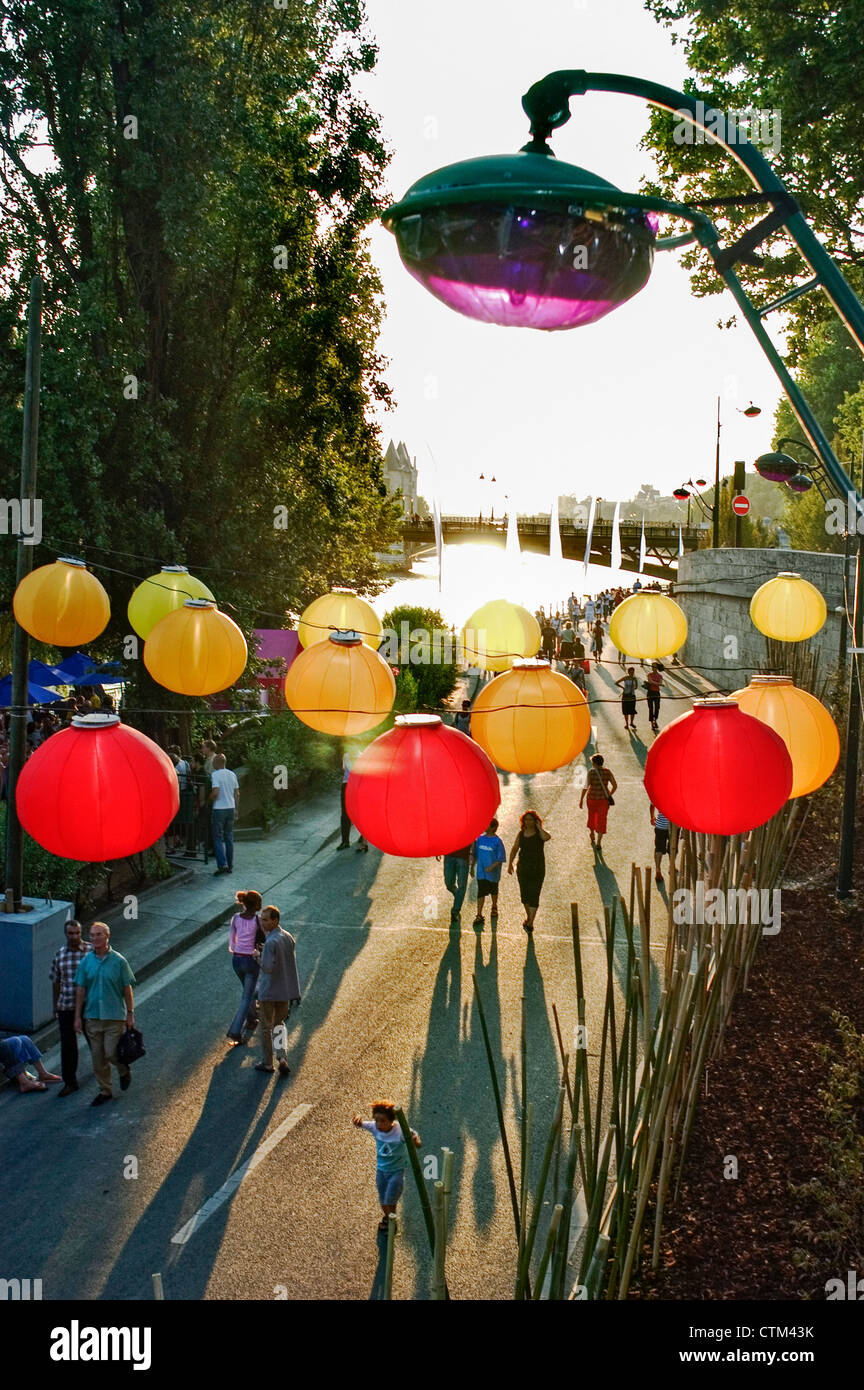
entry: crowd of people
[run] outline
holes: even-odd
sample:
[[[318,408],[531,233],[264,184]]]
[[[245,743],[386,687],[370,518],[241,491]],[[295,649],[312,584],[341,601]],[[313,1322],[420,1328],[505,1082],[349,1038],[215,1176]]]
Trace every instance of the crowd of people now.
[[[92,688],[92,693],[81,693],[55,702],[47,706],[34,705],[30,712],[26,732],[26,758],[30,755],[55,733],[69,726],[74,717],[99,712],[113,711],[114,706],[111,697],[99,688]],[[11,721],[11,712],[7,709],[0,711],[0,800],[6,800],[6,781],[9,758],[9,741]]]

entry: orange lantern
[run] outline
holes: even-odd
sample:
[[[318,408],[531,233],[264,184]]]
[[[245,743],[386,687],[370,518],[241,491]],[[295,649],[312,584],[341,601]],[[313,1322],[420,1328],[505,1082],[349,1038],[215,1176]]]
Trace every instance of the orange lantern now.
[[[823,784],[833,772],[839,760],[840,742],[836,726],[828,710],[811,694],[796,687],[791,677],[779,675],[755,675],[746,689],[734,692],[731,698],[736,699],[741,710],[764,723],[782,738],[788,750],[793,765],[793,782],[790,797],[795,798],[808,794]]]
[[[364,644],[359,633],[350,630],[331,633],[327,642],[317,642],[296,656],[285,679],[285,698],[288,705],[303,723],[320,732],[341,736],[353,736],[372,730],[387,717],[393,706],[396,690],[394,675],[390,667],[377,652]]]
[[[247,659],[247,644],[239,627],[211,601],[192,598],[155,624],[144,646],[144,664],[154,680],[164,687],[177,693],[194,696],[210,695],[228,688],[242,675]]]
[[[586,697],[572,681],[552,669],[549,662],[537,659],[515,660],[512,670],[498,676],[482,689],[474,702],[471,718],[471,735],[500,769],[524,774],[548,771],[566,765],[584,749],[591,734],[591,719]]]
[[[22,579],[13,596],[13,610],[17,623],[36,639],[54,647],[80,647],[95,639],[105,629],[110,617],[110,605],[108,595],[99,580],[87,570],[83,561],[70,558],[60,558],[55,562],[38,568]]]

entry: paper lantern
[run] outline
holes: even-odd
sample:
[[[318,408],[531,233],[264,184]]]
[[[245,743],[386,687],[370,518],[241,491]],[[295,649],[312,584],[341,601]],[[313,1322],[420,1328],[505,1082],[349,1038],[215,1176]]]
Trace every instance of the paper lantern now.
[[[144,664],[154,680],[167,689],[190,696],[210,695],[230,687],[242,675],[247,659],[247,645],[242,633],[232,619],[216,608],[215,603],[201,599],[192,599],[160,620],[151,631],[144,648]]]
[[[566,765],[587,745],[591,731],[591,717],[585,695],[566,676],[551,670],[549,662],[536,659],[515,660],[512,670],[498,676],[482,689],[475,700],[471,716],[471,735],[486,752],[497,767],[521,774],[540,773]]]
[[[364,644],[356,631],[331,633],[328,641],[315,644],[299,653],[293,662],[285,681],[285,698],[288,705],[302,722],[318,731],[339,736],[352,736],[372,730],[385,719],[392,708],[396,691],[395,679],[390,667],[377,652]]]
[[[610,621],[609,636],[616,649],[623,654],[638,658],[655,660],[674,653],[685,643],[687,635],[687,621],[682,609],[675,601],[663,594],[643,591],[624,600],[614,611]]]
[[[110,606],[108,594],[98,579],[87,570],[83,560],[60,558],[55,562],[38,568],[20,582],[13,597],[13,610],[17,623],[36,639],[54,647],[79,647],[91,642],[105,629],[110,617]]]
[[[205,583],[189,574],[187,567],[177,566],[163,566],[159,574],[151,576],[136,587],[129,602],[127,611],[130,624],[135,632],[146,641],[157,622],[180,607],[186,599],[197,598],[215,601],[214,596]]]
[[[107,862],[144,851],[159,839],[179,809],[179,783],[170,757],[151,740],[112,714],[92,714],[73,718],[71,724],[40,745],[24,765],[17,782],[16,801],[20,821],[27,833],[52,855],[87,862]]]
[[[791,792],[793,777],[792,763],[783,739],[763,722],[740,710],[735,699],[711,698],[694,701],[693,709],[670,723],[656,738],[646,759],[644,783],[650,799],[675,825],[698,832],[725,835],[744,833],[766,822],[781,809]]]
[[[541,637],[539,625],[533,615],[522,606],[503,600],[494,600],[479,608],[468,620],[462,632],[463,658],[469,665],[490,671],[503,672],[509,670],[517,658],[534,657],[540,649]]]
[[[499,805],[500,795],[497,773],[486,754],[474,741],[456,729],[444,726],[438,715],[413,714],[397,717],[395,727],[378,737],[359,755],[350,773],[346,789],[346,809],[352,823],[371,844],[391,855],[421,858],[460,850],[484,831]]]
[[[740,709],[763,722],[783,739],[791,758],[793,769],[793,782],[790,796],[794,798],[808,794],[823,784],[830,776],[838,763],[840,752],[840,739],[835,723],[827,709],[812,694],[796,687],[791,677],[779,675],[755,675],[747,688],[732,693]]]
[[[301,645],[305,648],[327,640],[332,631],[352,630],[357,632],[365,644],[375,650],[379,647],[382,631],[381,621],[370,605],[352,590],[344,588],[337,588],[311,602],[304,611],[298,625],[298,635]]]
[[[750,603],[750,617],[755,627],[767,637],[783,641],[794,642],[806,640],[820,630],[827,618],[827,606],[824,598],[816,587],[796,573],[782,572],[755,591]]]

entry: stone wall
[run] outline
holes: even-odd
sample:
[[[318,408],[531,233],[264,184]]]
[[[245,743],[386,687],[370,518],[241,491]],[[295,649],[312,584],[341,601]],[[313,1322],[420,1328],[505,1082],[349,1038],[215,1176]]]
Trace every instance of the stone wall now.
[[[798,573],[822,591],[828,607],[828,618],[822,630],[812,640],[814,650],[819,650],[821,670],[825,676],[837,666],[840,636],[840,615],[834,611],[842,602],[843,555],[785,550],[720,548],[695,551],[680,558],[675,594],[688,620],[688,639],[679,656],[682,661],[698,670],[722,690],[738,689],[766,662],[766,639],[753,625],[749,616],[749,600],[760,585],[784,570]],[[737,638],[737,654],[724,655],[724,648],[734,651],[728,637]]]

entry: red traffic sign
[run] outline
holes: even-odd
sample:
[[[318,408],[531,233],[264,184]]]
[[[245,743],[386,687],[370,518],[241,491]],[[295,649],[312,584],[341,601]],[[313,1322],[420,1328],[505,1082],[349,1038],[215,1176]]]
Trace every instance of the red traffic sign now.
[[[740,494],[734,497],[731,504],[732,508],[736,515],[745,516],[749,513],[750,507],[750,502],[746,495]]]

